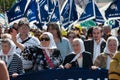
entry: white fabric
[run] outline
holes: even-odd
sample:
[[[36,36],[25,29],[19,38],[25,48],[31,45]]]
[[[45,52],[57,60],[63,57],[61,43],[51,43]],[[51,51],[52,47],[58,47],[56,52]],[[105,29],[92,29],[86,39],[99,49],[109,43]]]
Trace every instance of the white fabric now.
[[[3,60],[7,63],[7,67],[8,67],[13,57],[13,54],[16,54],[15,50],[16,52],[16,46],[12,40],[8,39],[7,39],[10,43],[10,49],[8,53],[6,54],[4,54],[2,48],[0,51],[0,55],[2,59],[5,59]],[[11,57],[8,57],[9,56]]]
[[[119,45],[119,43],[117,38],[113,36],[111,36],[107,39],[106,44],[106,46],[104,50],[104,53],[109,53],[107,54],[111,53],[108,48],[108,42],[111,40],[115,40],[117,43],[117,48]],[[117,49],[116,50],[117,52]],[[113,52],[113,54],[114,54],[114,53]]]
[[[30,39],[23,44],[22,44],[24,47],[33,46],[31,47],[35,46],[39,46],[40,45],[40,41],[38,40],[39,39],[33,36],[29,35],[26,39],[28,39],[28,37],[32,37]],[[24,56],[20,56],[22,57],[23,66],[24,69],[28,69],[32,68],[33,64],[31,60],[25,60],[23,57]],[[21,37],[20,39],[20,34],[18,34],[17,37],[17,41],[21,43],[22,41]],[[21,49],[19,48],[17,48],[16,51],[19,55],[21,53]]]
[[[81,54],[85,51],[84,43],[83,43],[82,39],[78,38],[76,38],[72,40],[74,41],[72,42],[77,41],[78,41],[80,45],[80,52],[79,53],[75,53],[76,55],[71,62],[72,62],[76,61]],[[74,52],[73,51],[73,53],[74,53]]]
[[[114,55],[117,51],[117,47],[116,50],[114,53],[112,53],[110,52],[108,48],[108,44],[110,43],[107,43],[111,40],[115,40],[117,42],[117,46],[118,48],[119,43],[117,38],[113,36],[111,36],[107,39],[106,44],[106,46],[104,50],[104,53],[107,54],[113,54]],[[109,69],[110,68],[110,64],[111,58],[110,56],[107,56],[107,60],[106,69]]]
[[[82,68],[83,64],[82,66],[83,62],[83,57],[77,59],[79,67]]]
[[[57,47],[54,40],[53,35],[49,32],[44,32],[41,36],[46,34],[46,36],[47,34],[50,39],[50,43],[48,47],[43,47],[41,43],[40,49],[41,48],[42,49],[45,49],[46,52],[49,57],[50,57],[50,53],[49,53],[48,49],[56,49]]]
[[[43,47],[41,43],[41,48],[46,49],[56,49],[57,47],[52,34],[49,32],[44,32],[41,36],[45,34],[49,36],[48,37],[50,38],[50,43],[48,47]]]
[[[100,55],[100,48],[102,41],[105,41],[103,40],[105,39],[101,38],[99,43],[97,44],[95,40],[94,39],[94,44],[93,57],[93,64],[98,55]]]

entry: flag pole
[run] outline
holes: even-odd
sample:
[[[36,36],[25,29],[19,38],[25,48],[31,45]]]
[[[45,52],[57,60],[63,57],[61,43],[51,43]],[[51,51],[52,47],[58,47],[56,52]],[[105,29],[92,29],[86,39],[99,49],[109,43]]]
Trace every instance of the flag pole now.
[[[3,25],[6,27],[8,27],[8,24],[6,12],[6,6],[5,8],[6,4],[6,0],[4,0],[3,4],[4,6],[3,10],[3,14],[5,18],[4,19],[5,24]]]

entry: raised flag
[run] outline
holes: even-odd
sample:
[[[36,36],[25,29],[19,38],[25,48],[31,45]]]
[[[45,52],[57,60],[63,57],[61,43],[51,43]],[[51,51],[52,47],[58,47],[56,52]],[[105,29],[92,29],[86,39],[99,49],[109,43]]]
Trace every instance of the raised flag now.
[[[120,0],[114,0],[110,5],[105,12],[105,17],[108,19],[120,19]]]
[[[60,1],[56,0],[56,4],[51,15],[50,14],[50,18],[49,22],[60,22],[60,11],[59,6],[59,2]]]
[[[104,19],[97,5],[95,3],[95,22],[101,23],[104,24]]]
[[[71,0],[71,6],[70,10],[69,21],[72,22],[76,21],[78,18],[78,13],[76,9],[76,7],[75,0]]]
[[[10,23],[11,22],[19,19],[25,17],[24,12],[25,12],[28,5],[30,1],[31,0],[19,0],[21,1],[17,1],[9,11],[7,11],[8,22]]]
[[[48,0],[48,4],[49,8],[48,6],[49,10],[50,13],[54,11],[53,10],[56,4],[56,1],[54,0]]]
[[[39,5],[40,17],[40,22],[48,22],[49,15],[48,14],[48,5],[47,0],[39,0]]]
[[[95,18],[95,10],[94,1],[92,0],[81,0],[80,2],[81,8],[83,8],[84,9],[81,15],[80,16],[79,21],[85,21],[90,20]]]
[[[69,20],[70,8],[70,1],[72,0],[66,0],[63,5],[61,9],[61,13],[60,11],[61,16],[61,20],[62,24],[67,23]]]
[[[31,0],[31,1],[26,10],[25,15],[29,21],[30,22],[38,22],[39,21],[38,18],[38,13],[37,2],[35,0]]]

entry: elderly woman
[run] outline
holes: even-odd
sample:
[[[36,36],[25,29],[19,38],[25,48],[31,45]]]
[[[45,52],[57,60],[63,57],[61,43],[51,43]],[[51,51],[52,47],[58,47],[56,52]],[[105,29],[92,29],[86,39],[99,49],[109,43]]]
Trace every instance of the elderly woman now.
[[[66,56],[63,64],[66,69],[77,67],[84,68],[90,68],[92,65],[92,60],[91,53],[85,51],[84,45],[83,41],[79,38],[75,38],[74,40],[73,38],[73,44],[72,44],[74,52],[73,53],[68,55],[69,56]]]
[[[5,61],[0,60],[0,80],[10,80],[9,77],[8,71],[6,66],[4,62]]]
[[[11,76],[15,77],[15,75],[23,74],[24,73],[22,65],[22,61],[20,56],[16,54],[15,49],[16,51],[15,47],[16,48],[15,44],[11,41],[13,40],[7,39],[3,39],[1,42],[2,48],[0,52],[0,57],[3,61],[4,59],[4,63],[5,62],[8,69],[9,75],[13,75]]]
[[[104,52],[99,55],[96,59],[94,63],[94,66],[92,66],[93,69],[98,68],[100,68],[109,69],[110,65],[110,62],[113,56],[117,51],[118,47],[118,41],[116,37],[112,36],[110,36],[107,40],[105,50],[104,48]]]
[[[59,50],[58,50],[54,41],[53,35],[49,32],[45,32],[41,35],[40,39],[41,43],[41,46],[37,47],[36,46],[30,47],[25,47],[21,44],[17,42],[14,36],[13,37],[15,44],[24,52],[22,53],[24,58],[27,59],[32,60],[33,62],[33,71],[37,71],[47,69],[59,68],[62,63],[62,58]]]

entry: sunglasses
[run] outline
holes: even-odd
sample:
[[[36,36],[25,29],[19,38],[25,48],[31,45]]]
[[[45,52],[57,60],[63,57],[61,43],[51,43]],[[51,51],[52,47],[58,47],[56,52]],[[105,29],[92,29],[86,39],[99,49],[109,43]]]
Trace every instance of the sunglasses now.
[[[41,38],[40,41],[50,41],[50,39],[48,38]]]

